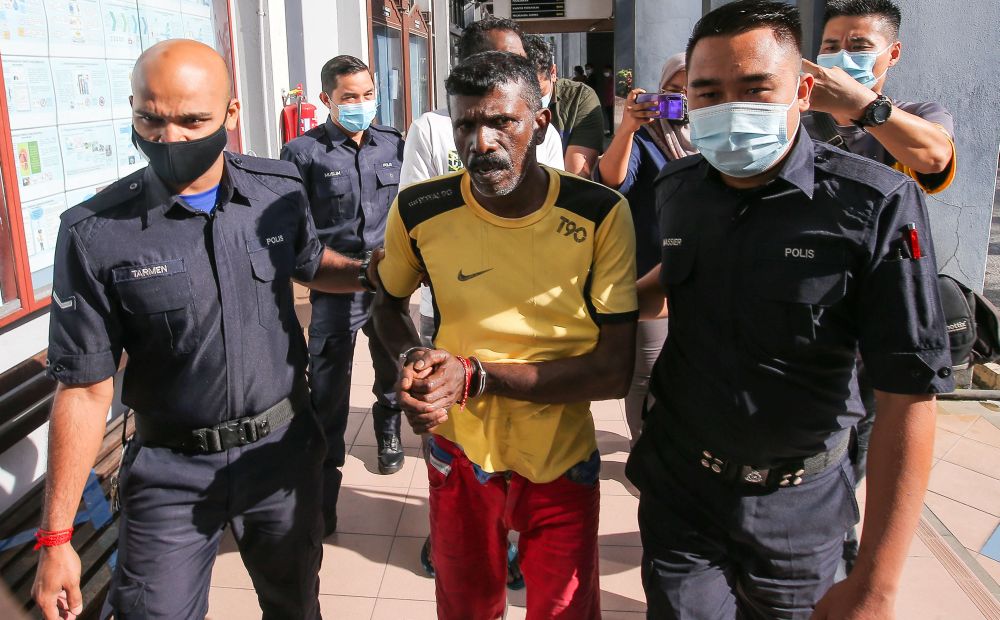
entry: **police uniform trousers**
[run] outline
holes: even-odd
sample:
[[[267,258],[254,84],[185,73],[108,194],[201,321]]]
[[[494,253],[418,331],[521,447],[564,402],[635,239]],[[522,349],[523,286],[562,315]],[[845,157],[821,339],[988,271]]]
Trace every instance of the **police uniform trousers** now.
[[[842,552],[844,532],[859,520],[849,459],[807,478],[800,485],[771,490],[726,481],[694,459],[684,457],[673,445],[686,438],[680,434],[664,442],[666,421],[648,419],[627,466],[627,474],[640,490],[639,522],[643,551],[641,571],[649,619],[747,620],[808,619],[815,604],[832,585]]]
[[[396,398],[396,384],[398,375],[397,356],[386,348],[375,332],[371,311],[374,294],[366,292],[350,294],[335,294],[313,293],[311,297],[313,310],[309,330],[310,382],[313,404],[322,424],[328,448],[324,469],[323,513],[330,516],[334,515],[342,479],[340,468],[344,465],[346,454],[345,434],[350,410],[350,393],[355,344],[358,329],[367,336],[375,373],[373,391],[376,401],[372,408],[374,429],[377,437],[382,433],[400,434],[400,412]]]
[[[322,460],[326,449],[314,415],[300,413],[287,425],[254,444],[210,454],[184,454],[171,449],[132,442],[125,455],[120,481],[121,513],[117,562],[103,617],[112,612],[117,620],[168,619],[186,620],[206,617],[212,570],[225,529],[228,525],[253,584],[265,620],[320,619],[318,572],[322,557],[322,522],[319,510]]]

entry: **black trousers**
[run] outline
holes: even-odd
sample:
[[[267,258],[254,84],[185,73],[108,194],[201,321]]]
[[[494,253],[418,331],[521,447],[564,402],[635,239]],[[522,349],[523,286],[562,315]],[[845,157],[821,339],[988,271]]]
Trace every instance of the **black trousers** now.
[[[141,446],[134,441],[126,453],[120,488],[122,505],[117,563],[105,608],[119,620],[204,618],[208,609],[208,598],[212,569],[225,526],[231,528],[242,558],[250,574],[265,620],[320,619],[318,572],[322,557],[322,523],[319,502],[324,443],[315,416],[299,414],[292,422],[257,443],[215,454],[187,455],[162,447]]]
[[[643,547],[642,578],[648,606],[647,618],[659,620],[678,619],[808,619],[815,604],[833,583],[842,550],[844,532],[859,519],[850,465],[847,459],[797,486],[770,491],[747,486],[735,487],[695,462],[684,458],[662,440],[662,435],[648,428],[649,420],[629,460],[627,474],[640,490],[639,524]]]
[[[319,417],[327,444],[327,454],[323,469],[324,478],[323,511],[325,515],[335,515],[346,455],[345,433],[350,411],[350,395],[355,345],[359,328],[367,337],[375,372],[373,391],[376,401],[372,408],[375,434],[400,432],[400,412],[396,399],[396,386],[398,371],[396,354],[387,350],[375,331],[369,310],[373,296],[368,292],[350,295],[324,295],[313,301],[313,318],[309,328],[310,382],[313,405]]]

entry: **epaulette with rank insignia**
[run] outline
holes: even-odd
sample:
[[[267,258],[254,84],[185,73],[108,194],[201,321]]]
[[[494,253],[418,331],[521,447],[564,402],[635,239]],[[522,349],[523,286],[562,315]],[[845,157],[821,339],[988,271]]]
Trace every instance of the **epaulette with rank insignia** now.
[[[139,195],[143,187],[145,167],[107,186],[94,196],[83,202],[64,211],[59,218],[65,226],[70,227],[96,214],[119,205]]]
[[[402,139],[402,133],[397,129],[395,127],[383,125],[378,125],[372,124],[369,128],[382,132],[387,133],[394,134]]]
[[[288,161],[227,153],[226,155],[227,161],[236,167],[251,174],[285,177],[302,183],[302,179],[298,169],[294,163]]]
[[[814,141],[814,146],[816,153],[816,167],[829,173],[834,174],[866,186],[876,191],[881,197],[886,197],[896,192],[903,184],[913,179],[881,163],[868,158],[833,147],[821,142]]]
[[[669,161],[661,170],[655,182],[659,182],[665,178],[691,168],[701,163],[704,159],[701,155],[697,154]]]

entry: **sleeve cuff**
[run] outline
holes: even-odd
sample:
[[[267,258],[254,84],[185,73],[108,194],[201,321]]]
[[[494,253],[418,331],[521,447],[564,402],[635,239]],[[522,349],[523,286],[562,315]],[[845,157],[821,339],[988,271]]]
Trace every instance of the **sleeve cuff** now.
[[[880,391],[898,394],[936,394],[954,391],[955,385],[951,364],[951,355],[949,349],[932,349],[917,352],[897,353],[862,354],[862,358],[874,388]]]
[[[111,351],[89,354],[74,355],[53,353],[50,347],[50,353],[46,362],[47,372],[49,376],[66,385],[76,385],[94,383],[116,375],[117,367],[114,356]]]

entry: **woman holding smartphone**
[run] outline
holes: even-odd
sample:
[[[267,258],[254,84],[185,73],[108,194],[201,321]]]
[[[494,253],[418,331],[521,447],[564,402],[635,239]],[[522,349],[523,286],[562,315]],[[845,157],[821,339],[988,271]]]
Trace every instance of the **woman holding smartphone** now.
[[[622,122],[607,150],[594,170],[593,179],[624,194],[630,204],[636,235],[637,273],[640,277],[659,264],[661,247],[655,208],[654,181],[666,162],[697,153],[690,141],[686,114],[676,112],[677,106],[659,105],[658,101],[636,102],[636,96],[646,92],[642,89],[634,89],[628,95]],[[626,419],[634,446],[642,426],[642,409],[651,370],[667,335],[667,319],[640,322],[637,337],[635,368],[631,387],[625,399]],[[679,53],[668,58],[663,67],[659,84],[660,92],[666,94],[685,94],[687,78],[684,53]],[[672,106],[674,118],[661,118],[660,109],[665,113]]]

